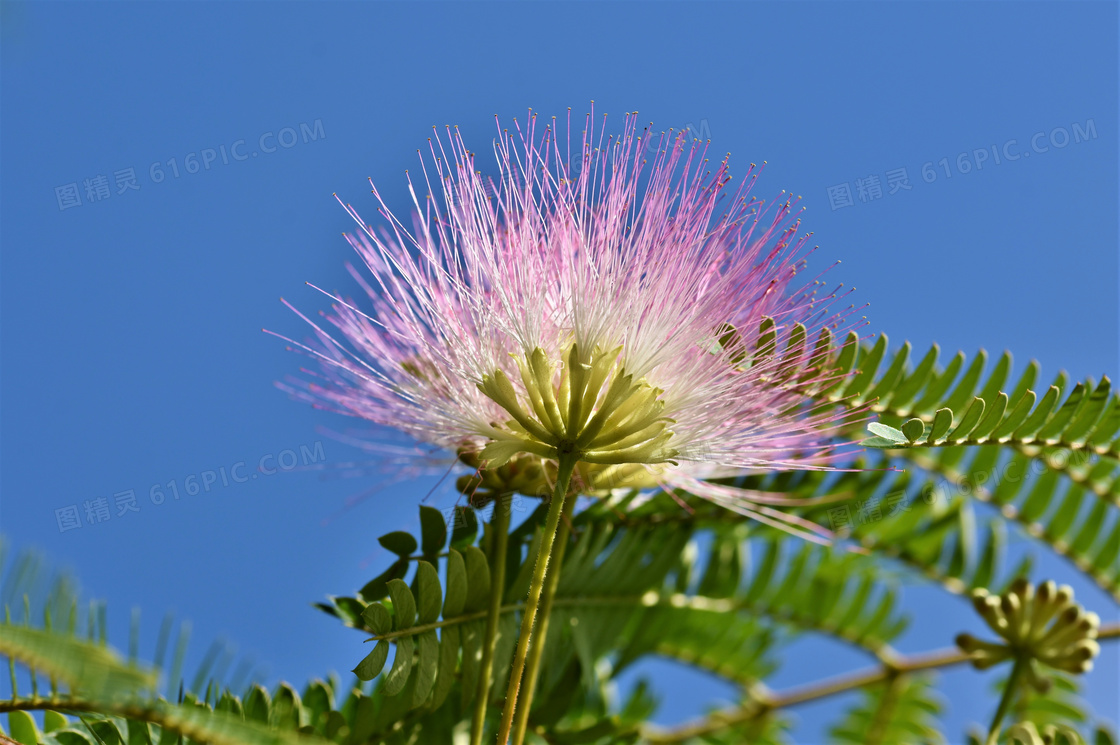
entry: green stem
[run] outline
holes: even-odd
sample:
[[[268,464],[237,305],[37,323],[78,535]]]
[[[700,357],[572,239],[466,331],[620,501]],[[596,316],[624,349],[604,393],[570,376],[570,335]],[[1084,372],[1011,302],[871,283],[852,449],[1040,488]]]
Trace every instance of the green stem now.
[[[1019,684],[1019,680],[1030,662],[1030,658],[1024,654],[1020,654],[1016,658],[988,733],[986,745],[996,745],[1001,729],[1001,723],[1009,709]]]
[[[520,697],[512,739],[513,745],[522,745],[527,729],[529,714],[540,672],[540,665],[546,643],[550,616],[558,587],[569,535],[569,523],[576,500],[575,495],[566,498],[561,522],[558,529],[553,560],[546,577],[546,583],[539,612],[540,618],[536,635],[531,645],[524,677],[524,689]]]
[[[475,700],[470,743],[474,745],[481,745],[492,679],[493,661],[505,584],[506,563],[510,517],[510,502],[513,495],[501,494],[495,499],[491,525],[491,592],[485,634],[483,642],[480,675]]]
[[[509,738],[532,631],[543,588],[549,560],[562,512],[570,480],[577,461],[572,454],[559,457],[557,479],[536,559],[527,603],[524,611],[504,706],[498,738],[499,745],[505,745]]]

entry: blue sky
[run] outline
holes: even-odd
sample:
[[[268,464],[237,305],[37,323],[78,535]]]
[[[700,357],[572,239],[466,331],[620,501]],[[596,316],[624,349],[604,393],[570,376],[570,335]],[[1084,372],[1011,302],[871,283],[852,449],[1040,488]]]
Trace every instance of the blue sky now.
[[[420,479],[385,488],[346,511],[346,502],[384,477],[337,478],[365,454],[322,433],[354,424],[290,401],[272,386],[302,362],[260,328],[302,336],[305,327],[278,302],[281,295],[310,312],[325,305],[304,282],[352,291],[343,267],[351,252],[339,233],[352,227],[332,192],[373,216],[367,176],[402,214],[409,204],[404,178],[434,125],[457,124],[474,149],[485,153],[494,134],[493,119],[585,112],[591,99],[614,128],[634,109],[660,129],[691,127],[732,158],[733,174],[766,160],[755,195],[801,194],[821,267],[842,258],[830,277],[857,287],[872,329],[923,348],[1013,350],[1018,366],[1035,357],[1048,377],[1063,367],[1075,377],[1118,375],[1117,5],[1113,3],[693,3],[685,4],[24,3],[1,4],[2,321],[0,531],[19,547],[34,546],[78,573],[90,595],[106,598],[119,632],[131,606],[143,607],[150,637],[166,609],[193,620],[196,661],[212,638],[225,637],[267,666],[267,675],[297,682],[354,665],[361,655],[360,639],[308,606],[325,594],[353,591],[387,563],[374,538],[393,529],[416,527],[416,506],[434,480]],[[916,590],[917,627],[900,644],[907,651],[942,646],[972,620],[965,603]],[[652,665],[666,723],[693,716],[725,689],[673,667]],[[794,652],[778,683],[788,685],[860,666],[862,659],[821,641]],[[983,677],[953,672],[947,723],[951,741],[967,722],[991,716]],[[1117,654],[1113,646],[1089,679],[1099,713],[1117,720]],[[109,520],[61,532],[54,511],[103,496],[114,506]],[[798,709],[800,742],[816,742],[847,700]],[[1048,558],[1041,569],[1058,579],[1074,577],[1065,563]],[[119,513],[114,498],[131,490],[138,510]],[[1082,583],[1077,590],[1097,608],[1112,607]],[[207,485],[209,490],[187,494],[187,477]],[[455,502],[446,490],[432,497],[439,508]]]

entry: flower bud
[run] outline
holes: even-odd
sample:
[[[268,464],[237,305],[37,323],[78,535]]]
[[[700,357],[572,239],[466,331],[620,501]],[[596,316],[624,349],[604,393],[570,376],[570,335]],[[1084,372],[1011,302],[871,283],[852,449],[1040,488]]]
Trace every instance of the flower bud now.
[[[1100,623],[1100,617],[1074,604],[1072,590],[1067,586],[1056,587],[1052,581],[1041,583],[1035,592],[1024,580],[1016,580],[1004,594],[995,597],[982,587],[972,592],[973,605],[988,625],[1003,639],[1005,643],[986,642],[964,633],[957,637],[957,645],[969,655],[974,666],[981,670],[1010,658],[1027,658],[1030,684],[1040,691],[1049,684],[1033,667],[1036,662],[1067,672],[1082,673],[1092,668],[1092,661],[1099,653],[1099,644],[1095,641]]]

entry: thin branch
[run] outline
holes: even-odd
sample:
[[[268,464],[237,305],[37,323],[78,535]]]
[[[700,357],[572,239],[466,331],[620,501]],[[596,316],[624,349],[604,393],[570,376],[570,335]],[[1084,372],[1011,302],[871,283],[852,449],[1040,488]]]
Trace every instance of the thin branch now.
[[[734,726],[747,723],[769,711],[786,708],[876,684],[902,674],[949,667],[969,662],[970,656],[955,646],[930,652],[911,655],[899,655],[889,663],[863,670],[844,674],[794,688],[782,693],[769,693],[763,688],[756,694],[758,699],[740,706],[723,709],[701,719],[672,729],[647,727],[642,731],[643,741],[651,743],[679,743],[694,737],[715,733]],[[1098,635],[1099,640],[1120,639],[1120,621],[1101,626]]]

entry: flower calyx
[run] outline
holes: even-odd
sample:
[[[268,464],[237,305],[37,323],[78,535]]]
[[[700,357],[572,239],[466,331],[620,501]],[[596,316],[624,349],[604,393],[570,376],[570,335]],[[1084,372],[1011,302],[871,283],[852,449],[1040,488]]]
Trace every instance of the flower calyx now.
[[[665,404],[661,397],[663,391],[627,373],[620,359],[621,347],[606,351],[597,347],[590,355],[583,355],[575,342],[566,349],[564,366],[553,361],[541,347],[515,359],[520,373],[521,391],[500,368],[484,377],[478,388],[507,412],[511,419],[484,432],[491,439],[479,455],[490,468],[505,464],[517,453],[530,453],[550,460],[570,459],[589,464],[651,464],[672,462],[678,451],[668,445],[674,434],[668,427],[674,421],[663,415]]]
[[[482,467],[482,459],[477,451],[459,450],[458,460],[474,469],[473,473],[461,476],[456,481],[456,489],[466,497],[473,507],[480,508],[502,495],[521,494],[531,496],[550,495],[548,476],[545,472],[544,462],[536,456],[519,454],[500,466]]]

